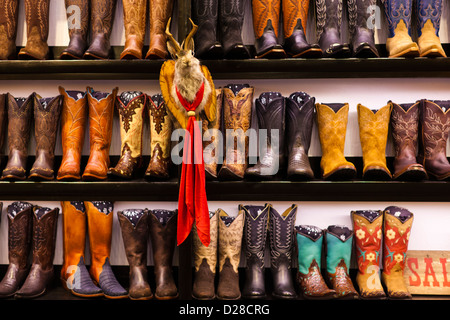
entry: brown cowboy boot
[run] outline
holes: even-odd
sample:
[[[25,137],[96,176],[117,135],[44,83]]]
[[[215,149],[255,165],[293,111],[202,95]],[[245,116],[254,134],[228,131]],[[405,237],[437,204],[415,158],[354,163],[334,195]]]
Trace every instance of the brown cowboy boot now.
[[[16,0],[1,0],[0,3],[0,60],[4,60],[15,59],[17,54],[16,50],[17,22],[18,22],[18,10],[19,2]]]
[[[203,146],[204,161],[205,173],[206,179],[211,180],[217,178],[217,174],[219,158],[222,153],[220,149],[219,151],[220,145],[219,134],[221,129],[222,115],[223,93],[222,88],[216,88],[216,116],[215,120],[210,123],[206,117],[202,117]]]
[[[166,39],[165,30],[169,19],[172,15],[173,5],[173,0],[149,0],[149,5],[150,37],[150,42],[149,49],[146,55],[146,59],[164,59],[168,57],[168,53],[166,43]]]
[[[131,179],[137,168],[141,166],[142,162],[142,141],[143,119],[143,113],[146,106],[147,97],[145,93],[134,91],[135,92],[128,91],[122,93],[117,99],[116,104],[119,115],[121,127],[120,126],[121,138],[121,157],[115,167],[108,170],[108,175],[125,179]]]
[[[63,88],[59,86],[59,91],[63,98],[63,103],[61,113],[61,129],[62,151],[63,155],[61,164],[57,176],[57,180],[77,180],[81,179],[80,168],[81,155],[83,147],[88,110],[87,99],[87,93],[80,91],[67,91]]]
[[[146,25],[147,3],[148,0],[123,0],[123,14],[125,30],[125,47],[121,54],[120,59],[142,59],[142,50],[144,43]]]
[[[90,10],[89,6],[90,0],[65,0],[65,4],[67,17],[69,35],[70,41],[68,47],[64,49],[60,56],[60,59],[82,59],[85,52],[88,46],[89,24],[89,14]]]
[[[35,130],[36,146],[36,159],[30,171],[29,178],[37,180],[54,180],[54,154],[57,132],[59,124],[62,101],[62,96],[59,95],[55,97],[39,99],[34,107]]]
[[[47,43],[49,28],[49,4],[50,0],[25,0],[25,14],[27,29],[27,41],[25,47],[20,50],[18,55],[19,59],[28,59],[45,60],[49,58],[49,48]]]
[[[5,139],[5,137],[7,130],[7,104],[8,94],[1,94],[0,97],[0,152],[3,152],[3,148]]]

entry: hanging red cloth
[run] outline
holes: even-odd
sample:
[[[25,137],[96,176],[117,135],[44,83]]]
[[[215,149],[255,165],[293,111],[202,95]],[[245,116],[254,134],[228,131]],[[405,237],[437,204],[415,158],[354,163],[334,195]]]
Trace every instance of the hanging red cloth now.
[[[186,101],[176,87],[176,92],[179,100],[188,113],[188,120],[184,142],[182,169],[178,202],[177,239],[178,246],[188,237],[194,223],[196,224],[198,235],[203,245],[208,246],[210,242],[210,231],[209,212],[206,195],[205,174],[202,143],[202,132],[200,126],[196,124],[195,111],[203,99],[204,89],[204,84],[203,82],[192,103]]]

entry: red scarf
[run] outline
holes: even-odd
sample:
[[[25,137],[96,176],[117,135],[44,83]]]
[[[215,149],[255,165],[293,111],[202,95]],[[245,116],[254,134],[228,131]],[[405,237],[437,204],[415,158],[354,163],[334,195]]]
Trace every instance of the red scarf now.
[[[208,246],[210,242],[210,229],[209,212],[206,195],[205,174],[202,143],[202,132],[200,127],[195,124],[195,114],[189,116],[184,143],[182,169],[178,203],[177,240],[178,246],[188,237],[195,221],[198,235],[203,245]],[[204,91],[204,84],[203,82],[192,103],[186,101],[176,87],[176,92],[179,100],[187,112],[194,112],[203,99]]]

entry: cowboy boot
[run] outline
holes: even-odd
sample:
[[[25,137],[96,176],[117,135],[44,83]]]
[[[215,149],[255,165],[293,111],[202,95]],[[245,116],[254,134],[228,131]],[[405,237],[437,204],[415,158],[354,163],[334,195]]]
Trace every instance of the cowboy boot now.
[[[80,164],[84,140],[88,111],[87,96],[86,92],[72,90],[66,91],[63,87],[59,87],[59,92],[63,97],[63,101],[61,113],[61,129],[62,151],[62,161],[57,174],[57,180],[81,180],[80,168]]]
[[[285,58],[286,54],[282,46],[278,42],[279,24],[281,5],[281,0],[252,0],[253,27],[255,35],[255,42],[256,58]]]
[[[246,205],[239,205],[239,211],[243,210],[245,216],[243,240],[243,247],[246,258],[245,275],[245,281],[242,293],[243,298],[250,299],[263,299],[266,297],[265,278],[265,253],[269,214],[271,206],[269,203],[264,206]]]
[[[358,270],[356,278],[356,282],[359,289],[359,294],[362,299],[384,299],[386,296],[383,290],[380,279],[380,255],[382,235],[383,213],[379,210],[359,210],[350,212],[353,223],[353,228],[355,236],[355,244],[357,256],[357,264]]]
[[[108,201],[85,201],[88,225],[89,242],[91,257],[91,265],[89,271],[92,279],[102,290],[105,297],[111,299],[119,299],[128,297],[128,293],[120,284],[113,273],[110,263],[111,242],[112,238],[113,210],[114,210],[113,203]]]
[[[192,4],[193,10],[194,21],[198,26],[198,30],[194,36],[195,50],[195,56],[200,59],[223,59],[223,49],[221,44],[217,39],[217,31],[219,11],[219,0],[194,0]]]
[[[89,159],[82,176],[82,180],[103,180],[107,178],[107,173],[110,162],[109,153],[111,142],[113,125],[114,103],[116,99],[118,88],[114,88],[111,93],[106,93],[95,91],[92,88],[88,87],[87,92],[89,111],[89,129],[90,151]]]
[[[122,233],[123,242],[129,267],[129,284],[128,295],[131,300],[146,300],[151,299],[153,295],[147,279],[147,247],[149,231],[149,222],[147,210],[137,209],[128,209],[123,211],[119,211],[117,214]]]
[[[27,276],[29,270],[28,259],[30,249],[31,239],[32,215],[33,205],[27,202],[18,201],[20,202],[14,202],[7,207],[8,227],[8,254],[9,264],[5,275],[0,283],[0,298],[7,298],[13,296],[22,285]]]
[[[225,157],[218,176],[219,180],[240,180],[244,178],[245,171],[248,166],[249,135],[247,131],[250,129],[252,107],[254,88],[249,86],[248,84],[238,85],[229,84],[223,88],[224,96],[223,110],[224,120],[224,130],[226,139],[225,144]]]
[[[1,0],[0,5],[0,60],[8,60],[16,58],[16,39],[17,33],[18,11],[19,1],[15,0]]]
[[[146,55],[146,59],[164,59],[168,58],[168,53],[166,43],[167,41],[165,32],[167,24],[169,19],[172,15],[173,7],[173,0],[149,0],[149,25],[150,40],[149,49]]]
[[[411,26],[412,0],[381,0],[384,4],[389,30],[388,37],[386,43],[386,48],[390,57],[415,57],[419,56],[419,48],[417,43],[413,42],[411,36]]]
[[[192,294],[193,298],[200,300],[211,300],[215,298],[215,280],[217,261],[218,219],[218,211],[214,212],[210,212],[210,243],[208,247],[204,246],[197,233],[197,227],[195,223],[192,229],[194,258],[194,280]]]
[[[418,160],[424,167],[430,177],[439,180],[447,180],[450,176],[450,164],[446,155],[446,147],[450,129],[450,114],[448,111],[450,108],[450,101],[436,101],[422,100],[420,103],[420,111],[421,135]]]
[[[25,47],[20,50],[18,54],[19,59],[45,60],[49,58],[49,48],[47,43],[49,28],[49,4],[50,0],[25,0],[25,15],[27,30],[27,39]]]
[[[383,263],[383,271],[381,277],[383,283],[385,284],[388,297],[392,299],[411,299],[411,295],[408,291],[404,277],[404,273],[407,251],[414,214],[404,208],[393,206],[389,206],[384,211]]]
[[[63,264],[60,277],[63,287],[74,295],[87,298],[103,296],[102,290],[94,284],[85,264],[85,249],[87,225],[86,208],[83,201],[62,201],[61,206],[63,222],[62,221],[63,235]]]
[[[245,1],[241,0],[220,0],[219,8],[220,7],[219,22],[222,46],[223,48],[223,55],[224,59],[246,59],[250,58],[250,53],[243,43],[242,36],[242,31],[245,13]]]
[[[219,209],[219,242],[218,254],[219,276],[219,280],[217,288],[217,298],[221,300],[236,300],[241,298],[241,292],[239,286],[239,275],[238,268],[240,263],[241,253],[241,248],[244,224],[244,211],[240,209],[236,217],[230,216],[223,210]]]
[[[288,56],[295,58],[301,57],[304,58],[317,58],[322,57],[322,51],[318,44],[309,44],[305,34],[306,30],[309,6],[309,0],[291,0],[287,1],[282,1],[283,22],[284,38],[284,49]]]
[[[28,152],[28,147],[30,136],[33,109],[37,99],[36,97],[36,93],[32,93],[28,98],[16,98],[8,93],[7,101],[8,115],[8,144],[9,150],[8,157],[8,161],[5,168],[2,173],[2,180],[26,180],[26,167]]]
[[[120,119],[121,145],[121,156],[117,164],[114,168],[109,168],[108,173],[109,176],[118,177],[124,179],[131,179],[142,164],[142,143],[143,121],[143,113],[146,106],[147,97],[144,93],[137,91],[126,91],[117,97],[116,104]]]
[[[347,43],[344,43],[341,38],[341,33],[343,6],[343,0],[315,0],[316,8],[316,28],[317,38],[324,57],[335,58],[346,58],[351,56],[351,52]]]
[[[110,44],[110,36],[112,31],[114,20],[116,4],[116,0],[91,0],[91,14],[90,18],[91,36],[91,41],[89,46],[82,57],[85,59],[102,59],[104,60],[113,58],[113,51]]]
[[[202,145],[203,149],[204,164],[205,170],[205,177],[209,180],[216,179],[220,160],[223,156],[223,152],[222,148],[223,142],[221,136],[222,121],[223,99],[223,88],[215,88],[216,96],[216,117],[211,123],[206,117],[202,117],[202,123],[203,141]]]
[[[278,92],[264,92],[255,101],[255,109],[257,116],[259,129],[263,129],[267,130],[266,143],[260,142],[259,146],[261,148],[258,161],[254,166],[247,168],[246,175],[253,178],[264,178],[269,179],[275,177],[276,174],[281,172],[284,165],[284,160],[285,112],[285,98]]]
[[[420,55],[422,57],[447,57],[439,38],[440,20],[442,12],[442,0],[419,0],[416,6],[418,22],[419,22],[418,29],[418,43]]]
[[[3,148],[5,140],[5,134],[6,136],[8,122],[7,121],[7,115],[8,109],[7,111],[8,106],[7,104],[8,98],[8,94],[0,94],[0,152],[3,153]]]
[[[120,59],[142,59],[142,51],[145,39],[146,25],[147,4],[148,0],[123,0],[123,15],[125,31],[125,44],[124,49],[120,55]]]
[[[298,269],[296,279],[301,291],[302,296],[306,299],[329,299],[334,298],[336,294],[335,290],[328,288],[324,279],[321,273],[321,262],[323,238],[323,230],[317,227],[309,225],[299,225],[294,228],[296,234],[298,261]]]
[[[89,25],[90,11],[90,1],[86,0],[65,0],[65,4],[67,17],[69,37],[70,39],[68,46],[62,52],[59,59],[82,59],[85,52],[88,46]]]
[[[32,231],[33,235],[32,240],[32,262],[30,271],[23,285],[15,294],[15,298],[35,298],[46,293],[48,288],[51,284],[54,274],[54,270],[53,263],[56,241],[57,222],[60,208],[34,207],[32,217],[33,222]]]
[[[288,160],[287,174],[290,179],[310,180],[314,178],[314,173],[311,168],[308,156],[315,113],[315,98],[303,92],[294,92],[286,100],[286,124]]]
[[[175,246],[176,246],[177,222],[177,210],[169,210],[158,209],[154,210],[149,210],[149,227],[152,246],[156,287],[155,294],[155,298],[159,300],[166,300],[178,298],[178,291],[173,276],[172,264]]]
[[[63,96],[59,95],[55,97],[38,99],[38,100],[34,107],[35,132],[36,146],[36,158],[30,171],[29,178],[35,180],[54,180],[54,154],[57,132],[59,124]]]
[[[272,294],[275,298],[284,299],[292,299],[296,298],[296,294],[292,277],[291,264],[292,266],[292,257],[295,244],[294,231],[294,226],[296,219],[297,205],[293,205],[280,215],[274,208],[270,208],[269,219],[269,240],[271,256],[271,271],[274,283],[274,289]]]
[[[368,21],[370,20],[372,12],[371,8],[375,8],[376,4],[376,0],[349,0],[347,3],[349,22],[349,33],[351,40],[352,57],[371,58],[379,57],[378,50],[376,49],[374,37],[374,25],[372,29],[368,27]]]
[[[403,180],[418,181],[427,179],[427,175],[426,171],[421,164],[418,163],[416,157],[418,145],[419,119],[419,102],[412,104],[397,104],[389,101],[392,107],[391,117],[390,121],[394,146],[395,154],[393,166],[394,168],[393,179],[398,180]]]
[[[150,148],[151,156],[150,161],[145,173],[145,177],[149,179],[165,179],[169,178],[169,171],[171,160],[170,161],[171,141],[171,137],[173,125],[168,109],[161,94],[156,94],[149,98],[148,106],[150,123]]]
[[[357,109],[358,115],[359,131],[363,157],[363,179],[368,180],[391,180],[392,176],[386,165],[386,158],[385,153],[387,141],[391,108],[389,104],[377,110],[372,110],[358,103]]]
[[[326,266],[327,278],[332,287],[336,292],[336,298],[341,299],[358,299],[359,295],[355,289],[349,275],[351,257],[353,246],[353,231],[344,226],[331,225],[325,230],[326,250]]]
[[[356,175],[356,169],[353,163],[346,160],[344,155],[345,139],[347,126],[349,106],[347,103],[343,104],[339,103],[335,103],[331,104],[316,104],[318,130],[320,142],[322,150],[322,155],[320,164],[321,166],[323,178],[326,180],[352,180]]]

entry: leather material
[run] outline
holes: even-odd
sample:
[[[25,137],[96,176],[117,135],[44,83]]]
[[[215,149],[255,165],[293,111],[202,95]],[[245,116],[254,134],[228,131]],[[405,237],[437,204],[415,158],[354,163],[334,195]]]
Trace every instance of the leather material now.
[[[272,206],[269,215],[269,242],[271,257],[271,270],[274,288],[272,294],[275,298],[282,299],[295,299],[296,295],[291,268],[293,255],[295,246],[294,227],[296,219],[297,207],[296,205],[292,205],[280,215]]]
[[[173,0],[149,0],[149,10],[150,40],[149,49],[146,55],[146,59],[166,59],[169,55],[167,50],[165,30],[169,19],[172,15],[173,7]]]
[[[254,89],[247,84],[239,85],[234,85],[230,84],[223,88],[224,97],[223,106],[224,130],[222,131],[225,138],[225,150],[223,163],[218,175],[219,180],[243,180],[248,164],[249,136],[247,132],[250,128]]]
[[[116,166],[108,169],[108,175],[124,179],[131,179],[134,175],[136,171],[142,164],[142,146],[143,124],[143,114],[146,107],[147,95],[141,92],[132,92],[128,91],[123,93],[117,97],[116,106],[119,114],[120,124],[121,146],[121,156]]]
[[[83,56],[84,59],[100,59],[104,60],[113,58],[113,54],[110,42],[110,38],[115,16],[116,0],[91,0],[91,14],[90,19],[91,35],[90,44]]]
[[[447,57],[439,38],[440,20],[442,13],[442,0],[420,0],[416,6],[416,10],[419,24],[418,29],[418,43],[420,56],[433,57]]]
[[[414,218],[414,214],[404,208],[394,206],[390,206],[385,209],[383,213],[384,217],[383,257],[383,271],[381,277],[383,282],[386,286],[386,291],[390,299],[411,299],[412,297],[408,290],[404,276],[405,263],[412,225]]]
[[[303,92],[294,92],[286,100],[286,125],[287,147],[288,161],[287,174],[290,179],[304,179],[309,180],[314,178],[314,173],[311,168],[308,156],[315,114],[315,98]]]
[[[241,0],[220,0],[219,8],[220,12],[219,16],[220,21],[219,25],[224,59],[246,59],[250,58],[250,54],[243,42],[242,35],[242,31],[245,14],[245,1]]]
[[[152,298],[153,296],[150,286],[148,283],[147,270],[147,247],[149,232],[149,219],[147,210],[137,209],[125,209],[127,210],[117,212],[117,215],[121,229],[123,242],[127,259],[129,266],[129,284],[128,295],[131,300],[147,300]],[[133,220],[137,218],[137,222]]]
[[[86,0],[65,0],[65,4],[68,24],[68,29],[70,41],[67,47],[63,51],[60,56],[60,59],[82,59],[85,52],[88,46],[89,25],[90,7],[90,1]]]
[[[8,115],[8,94],[4,93],[6,94],[0,94],[0,151],[3,152],[3,148],[5,144],[5,137],[7,133],[7,129],[8,121],[7,117]]]
[[[62,152],[63,154],[62,161],[57,174],[57,180],[77,180],[81,179],[80,166],[81,157],[84,141],[87,118],[88,114],[87,93],[80,91],[66,91],[63,87],[59,86],[59,91],[63,98],[61,114],[61,130]]]
[[[95,92],[92,88],[88,87],[87,90],[87,94],[89,110],[89,130],[90,152],[88,161],[82,176],[82,180],[103,180],[107,178],[107,174],[110,162],[109,153],[111,142],[113,125],[114,103],[116,99],[118,88],[114,88],[111,93],[103,93]]]
[[[125,44],[124,49],[120,55],[120,59],[142,59],[142,50],[145,38],[146,26],[147,4],[148,0],[123,0],[123,12],[125,32]]]
[[[27,39],[25,47],[20,50],[18,54],[18,59],[45,60],[49,58],[49,48],[47,42],[49,30],[49,8],[50,0],[25,0],[25,15],[27,31]]]
[[[223,154],[223,150],[220,150],[220,136],[222,127],[223,99],[223,92],[222,88],[215,88],[216,96],[216,116],[214,120],[210,122],[206,117],[202,117],[202,123],[203,141],[202,145],[203,149],[204,164],[205,170],[205,178],[209,180],[217,178],[219,164],[220,158]]]
[[[263,299],[266,297],[265,276],[265,256],[268,222],[271,205],[267,203],[265,206],[243,205],[239,205],[239,210],[243,210],[245,216],[243,239],[243,247],[246,259],[245,274],[245,282],[242,291],[242,297],[246,299]]]
[[[322,153],[321,162],[320,162],[323,178],[327,180],[348,180],[353,179],[356,175],[356,169],[353,163],[347,161],[344,155],[345,141],[347,126],[349,106],[347,103],[327,104],[329,105],[317,103],[316,105],[317,117],[317,122]]]
[[[2,173],[2,180],[26,180],[26,167],[32,120],[33,109],[36,102],[36,93],[33,93],[26,98],[14,98],[9,92],[7,97],[8,119],[8,146],[9,150],[8,155],[8,161],[5,168]]]
[[[32,216],[33,220],[32,232],[33,236],[32,241],[32,264],[28,275],[23,285],[15,294],[15,298],[35,298],[47,293],[47,287],[51,284],[54,274],[53,262],[56,243],[56,238],[57,224],[59,213],[59,208],[50,209],[52,208],[34,207]]]
[[[371,18],[371,14],[372,12],[371,7],[375,7],[376,3],[376,0],[351,0],[347,3],[349,22],[349,30],[351,41],[352,57],[370,58],[379,57],[379,55],[375,45],[374,34],[374,28],[368,28],[368,22]]]
[[[401,104],[401,105],[391,102],[388,103],[391,104],[392,108],[390,123],[394,145],[395,155],[393,165],[394,169],[393,178],[397,180],[410,180],[419,181],[428,178],[426,171],[421,164],[418,163],[416,156],[418,148],[419,122],[419,102],[412,104]]]
[[[363,159],[363,179],[370,180],[390,180],[392,176],[386,164],[386,150],[391,110],[391,105],[389,104],[377,110],[372,110],[358,103],[357,108],[359,129],[360,141],[362,149]]]
[[[17,25],[18,21],[18,10],[19,2],[16,0],[2,0],[0,3],[0,60],[6,60],[15,59],[17,55],[16,48]]]
[[[171,136],[173,128],[173,123],[167,106],[161,94],[157,94],[152,96],[148,96],[148,108],[150,123],[150,154],[151,158],[145,173],[145,177],[149,179],[165,179],[169,178],[169,172],[171,161],[170,157],[171,147]]]
[[[200,59],[219,59],[223,58],[223,50],[222,45],[217,38],[217,31],[219,15],[219,0],[195,0],[192,4],[194,21],[198,26],[198,30],[194,36],[195,50],[195,56]]]
[[[159,300],[168,300],[178,298],[178,292],[173,275],[173,257],[176,244],[177,224],[177,210],[169,210],[158,209],[149,211],[149,225],[155,271],[155,281],[156,283],[155,298]]]
[[[358,270],[356,280],[361,299],[384,299],[386,296],[380,280],[380,267],[381,249],[383,218],[383,213],[379,210],[359,210],[351,212],[355,242]]]
[[[59,126],[63,95],[59,95],[55,97],[38,99],[34,107],[34,121],[36,145],[36,158],[30,171],[29,179],[38,180],[54,180],[54,153],[57,135]]]

